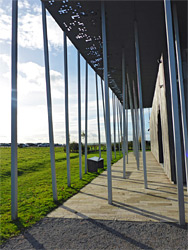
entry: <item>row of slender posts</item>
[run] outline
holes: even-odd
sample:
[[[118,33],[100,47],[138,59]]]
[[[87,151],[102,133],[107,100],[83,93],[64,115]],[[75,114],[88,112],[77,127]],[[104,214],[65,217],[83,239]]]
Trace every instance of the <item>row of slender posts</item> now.
[[[183,183],[182,162],[181,147],[180,128],[178,97],[177,85],[176,72],[176,64],[174,44],[173,29],[172,17],[171,6],[171,2],[168,0],[164,0],[165,18],[166,30],[167,40],[168,58],[169,64],[170,86],[171,95],[172,111],[173,131],[174,137],[173,135],[174,140],[175,150],[175,159],[176,171],[177,181],[178,193],[179,215],[179,221],[181,225],[185,224],[185,213],[184,198]],[[175,20],[174,18],[175,26],[175,32],[176,36],[175,37],[177,46],[181,46],[177,43],[177,38],[179,38],[179,36],[177,28],[178,24],[177,25],[176,13],[174,13],[175,15]],[[180,67],[179,60],[180,58],[179,51],[176,51],[176,53],[178,68]],[[178,78],[179,82],[182,86],[183,88],[183,83],[180,78],[179,69],[178,71]],[[181,94],[180,98],[182,97],[182,93],[181,92],[182,88],[180,88],[180,92]],[[182,123],[182,126],[184,126],[184,123]],[[182,102],[181,100],[181,104],[183,104]]]
[[[173,26],[172,21],[171,4],[170,0],[164,0],[165,17],[169,65],[170,83],[172,106],[172,115],[174,136],[175,154],[178,192],[179,216],[179,221],[181,225],[185,224],[185,213],[182,174],[182,163],[180,133],[180,121],[178,118],[178,99],[176,73],[176,58],[177,62],[178,79],[180,96],[181,114],[181,119],[183,130],[184,149],[185,153],[186,177],[188,173],[187,158],[188,149],[187,142],[187,128],[185,114],[185,106],[181,58],[177,14],[175,4],[173,7],[174,22],[175,42],[175,49],[174,47]],[[135,87],[133,81],[133,99],[131,92],[131,86],[129,76],[126,72],[125,64],[124,49],[122,53],[123,106],[114,95],[112,96],[113,108],[114,140],[116,141],[115,128],[116,123],[118,130],[119,152],[120,154],[120,134],[123,141],[123,178],[126,178],[126,166],[125,153],[127,153],[127,163],[128,161],[128,98],[130,106],[133,130],[134,152],[137,162],[137,167],[139,170],[139,130],[138,121],[140,119],[143,161],[144,181],[145,188],[147,188],[147,180],[144,124],[143,113],[142,90],[140,66],[140,60],[137,22],[135,21],[134,25],[136,64],[139,102],[139,109],[140,117],[139,119],[138,108]],[[11,98],[11,214],[13,220],[17,218],[17,194],[18,190],[17,179],[17,47],[18,13],[18,0],[12,0],[12,23],[11,80],[11,89],[12,93]],[[103,94],[102,78],[101,81],[101,87],[102,93],[106,142],[107,146],[107,170],[108,192],[108,203],[112,205],[112,187],[111,164],[112,155],[111,146],[110,108],[109,101],[108,70],[106,31],[105,8],[104,2],[101,2],[102,34],[103,47],[104,85],[105,92]],[[44,2],[42,2],[42,14],[43,30],[44,52],[46,85],[48,118],[51,164],[53,199],[57,200],[56,174],[55,171],[55,159],[52,116],[52,111],[49,62],[47,29],[46,18],[46,12]],[[69,187],[71,185],[70,170],[69,141],[69,128],[68,105],[68,79],[67,56],[67,45],[66,34],[64,31],[64,60],[65,82],[65,114],[66,136],[67,172],[67,182]],[[81,106],[80,102],[81,98],[80,85],[80,55],[78,51],[78,107],[79,147],[79,159],[80,179],[82,178],[81,151]],[[85,174],[87,171],[87,134],[88,100],[88,65],[86,61],[86,75],[85,104]],[[100,131],[98,94],[98,81],[96,76],[96,88],[97,110],[98,131],[99,145],[100,143]],[[99,147],[99,155],[101,158],[101,147]],[[113,149],[115,150],[116,142]]]

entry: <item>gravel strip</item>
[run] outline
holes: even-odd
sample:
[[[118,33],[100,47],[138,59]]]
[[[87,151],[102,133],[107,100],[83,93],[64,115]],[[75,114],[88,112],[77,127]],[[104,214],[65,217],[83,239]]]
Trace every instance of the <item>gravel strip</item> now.
[[[172,250],[179,249],[188,249],[188,224],[182,227],[174,223],[142,222],[132,222],[112,220],[75,219],[55,218],[50,218],[46,217],[32,227],[28,229],[18,236],[8,240],[5,244],[1,245],[1,250],[12,249],[20,250],[29,249],[58,249],[78,249],[82,250],[87,249],[144,249],[157,249],[164,250],[168,249]]]

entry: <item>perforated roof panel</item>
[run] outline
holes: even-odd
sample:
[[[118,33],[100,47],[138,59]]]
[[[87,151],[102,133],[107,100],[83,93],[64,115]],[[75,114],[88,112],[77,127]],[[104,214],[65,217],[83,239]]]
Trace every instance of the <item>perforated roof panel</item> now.
[[[108,62],[108,66],[109,86],[122,102],[122,74],[121,70],[122,52],[122,48],[125,48],[126,71],[129,73],[131,81],[136,81],[136,70],[134,36],[134,21],[136,20],[138,24],[139,46],[140,52],[141,74],[142,83],[143,107],[151,107],[155,86],[158,67],[158,60],[162,53],[166,53],[166,41],[165,24],[164,5],[163,1],[105,1],[107,40]],[[52,0],[50,1],[45,1],[45,6],[62,29],[94,70],[103,78],[103,71],[101,17],[101,1],[58,1]],[[187,48],[187,1],[177,1],[177,6],[180,30],[181,34],[180,38],[182,47]]]

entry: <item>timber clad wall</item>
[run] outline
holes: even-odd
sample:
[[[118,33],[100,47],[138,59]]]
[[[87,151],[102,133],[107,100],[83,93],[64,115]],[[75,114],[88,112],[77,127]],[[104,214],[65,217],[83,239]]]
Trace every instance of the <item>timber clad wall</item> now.
[[[161,55],[161,63],[159,64],[159,68],[157,78],[152,107],[151,115],[150,120],[150,130],[151,146],[151,150],[157,161],[163,164],[164,170],[170,180],[172,180],[171,165],[169,146],[169,140],[168,121],[167,114],[166,93],[166,88],[164,70],[164,65],[163,58]],[[160,139],[162,140],[162,144],[161,146]]]

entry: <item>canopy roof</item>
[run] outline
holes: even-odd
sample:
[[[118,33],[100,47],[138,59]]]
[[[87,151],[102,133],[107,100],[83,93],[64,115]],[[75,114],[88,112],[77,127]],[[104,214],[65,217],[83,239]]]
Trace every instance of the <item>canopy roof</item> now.
[[[136,20],[138,24],[139,45],[140,51],[141,75],[142,81],[143,107],[151,107],[155,86],[158,68],[158,60],[162,53],[166,53],[166,41],[165,22],[164,5],[163,1],[105,1],[107,37],[108,63],[109,86],[122,102],[122,47],[125,51],[126,71],[129,73],[131,81],[136,81],[136,67],[135,56],[134,33],[134,21]],[[56,0],[46,1],[43,0],[47,9],[58,24],[67,35],[71,41],[94,70],[103,78],[103,64],[101,18],[101,1],[54,1]],[[187,48],[187,1],[176,1],[177,8],[181,43],[182,48]]]

